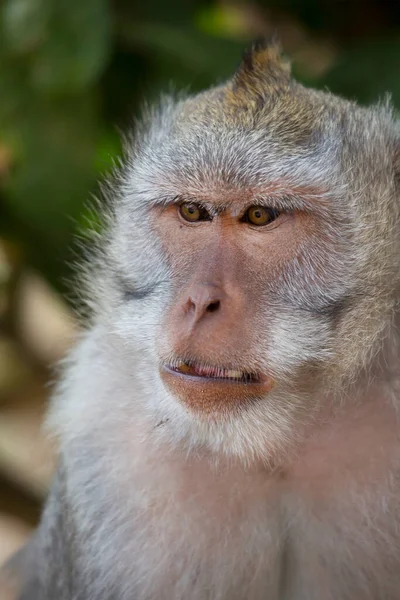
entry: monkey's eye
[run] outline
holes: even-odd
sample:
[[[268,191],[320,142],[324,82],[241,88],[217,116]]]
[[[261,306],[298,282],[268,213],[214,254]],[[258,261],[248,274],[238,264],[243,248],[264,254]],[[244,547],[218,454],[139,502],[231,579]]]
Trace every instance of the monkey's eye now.
[[[179,207],[179,213],[183,219],[187,221],[192,223],[201,221],[210,220],[210,216],[208,212],[203,208],[199,205],[195,203],[182,203]]]
[[[246,212],[243,217],[243,221],[257,226],[263,226],[268,224],[275,220],[280,215],[279,211],[271,208],[260,206],[254,206],[250,207]]]

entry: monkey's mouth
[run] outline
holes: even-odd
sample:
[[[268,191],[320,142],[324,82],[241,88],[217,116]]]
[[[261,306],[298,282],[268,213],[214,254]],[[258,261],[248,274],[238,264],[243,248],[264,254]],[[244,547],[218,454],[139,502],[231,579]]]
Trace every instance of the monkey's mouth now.
[[[235,410],[240,406],[244,406],[252,402],[262,401],[271,390],[274,384],[273,380],[267,375],[260,374],[238,368],[217,366],[194,361],[176,359],[162,365],[160,371],[162,380],[176,398],[183,402],[189,409],[203,416],[228,414],[229,410]]]
[[[229,368],[225,368],[217,366],[207,365],[191,362],[177,361],[177,363],[165,365],[164,368],[168,371],[188,377],[192,378],[196,378],[204,380],[213,380],[221,382],[245,384],[258,384],[262,382],[261,376],[257,374],[238,369]]]

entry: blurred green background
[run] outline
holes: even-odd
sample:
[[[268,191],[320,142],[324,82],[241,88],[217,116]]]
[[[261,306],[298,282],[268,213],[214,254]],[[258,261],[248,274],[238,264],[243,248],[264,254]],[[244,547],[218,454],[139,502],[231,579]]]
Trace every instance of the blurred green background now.
[[[0,0],[0,562],[23,542],[37,521],[51,477],[54,451],[40,429],[51,389],[52,368],[64,355],[80,328],[66,299],[75,295],[71,290],[71,275],[82,245],[76,242],[96,220],[96,214],[88,208],[90,197],[99,194],[98,183],[121,153],[118,131],[133,127],[143,102],[155,100],[161,91],[183,88],[196,91],[230,77],[238,64],[242,53],[253,39],[278,33],[297,78],[307,85],[325,88],[367,104],[391,92],[394,104],[400,108],[400,0],[267,0],[263,1],[199,0]]]
[[[396,104],[400,105],[400,79],[398,75],[400,51],[400,2],[387,1],[365,2],[360,1],[270,0],[257,2],[173,0],[2,0],[0,11],[0,236],[17,243],[20,259],[35,266],[55,285],[62,288],[71,262],[70,246],[73,234],[86,224],[85,201],[98,190],[96,182],[110,166],[120,149],[117,130],[132,126],[143,99],[154,98],[161,91],[173,87],[197,90],[228,77],[237,65],[243,49],[255,37],[278,32],[288,55],[293,59],[296,76],[306,83],[368,102],[390,91]]]

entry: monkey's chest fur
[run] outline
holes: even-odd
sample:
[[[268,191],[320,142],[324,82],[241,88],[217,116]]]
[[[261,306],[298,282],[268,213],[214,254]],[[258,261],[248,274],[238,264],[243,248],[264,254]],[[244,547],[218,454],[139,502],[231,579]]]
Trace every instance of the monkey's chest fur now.
[[[25,596],[30,600],[169,600],[175,599],[214,600],[394,600],[400,596],[400,488],[399,467],[387,465],[387,452],[394,454],[395,437],[388,433],[385,443],[379,446],[375,443],[382,433],[376,425],[375,432],[367,426],[360,427],[355,440],[344,435],[335,452],[336,464],[317,441],[292,472],[267,475],[263,469],[247,470],[228,464],[210,465],[209,461],[174,455],[160,456],[161,448],[152,456],[148,453],[132,463],[131,472],[122,483],[119,473],[110,469],[107,486],[100,475],[105,465],[93,465],[91,476],[85,483],[78,476],[57,482],[39,531],[36,557],[42,589],[39,596]],[[69,494],[81,484],[78,500]]]

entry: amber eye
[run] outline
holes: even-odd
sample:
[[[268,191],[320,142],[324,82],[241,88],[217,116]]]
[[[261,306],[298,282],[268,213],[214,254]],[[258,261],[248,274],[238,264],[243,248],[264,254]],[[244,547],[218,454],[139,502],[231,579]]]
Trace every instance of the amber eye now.
[[[252,224],[258,226],[263,226],[268,224],[275,220],[279,215],[279,211],[271,208],[260,206],[251,206],[246,212],[244,216],[244,221]]]
[[[195,203],[184,203],[179,206],[179,212],[182,218],[189,222],[196,222],[204,220],[209,220],[210,217],[206,210],[202,208],[202,207]]]

